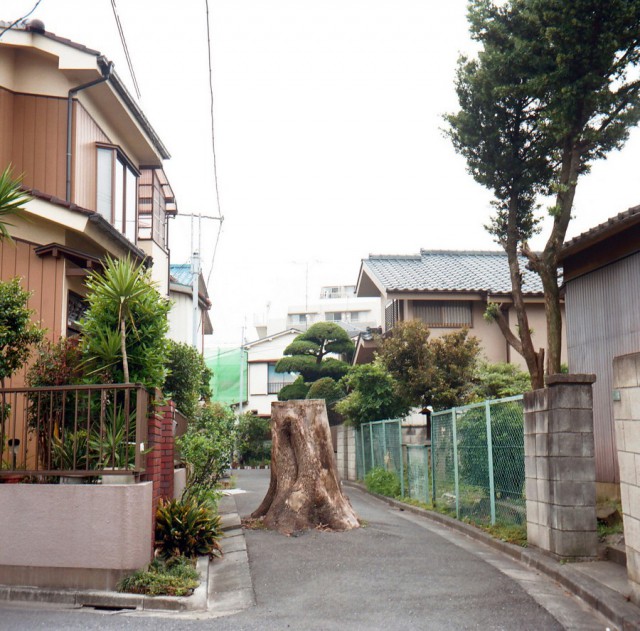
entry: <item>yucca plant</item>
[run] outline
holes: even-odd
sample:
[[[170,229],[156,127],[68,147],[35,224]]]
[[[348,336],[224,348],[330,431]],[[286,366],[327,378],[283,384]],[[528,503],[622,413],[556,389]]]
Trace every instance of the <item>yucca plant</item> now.
[[[184,556],[190,558],[205,555],[213,556],[220,555],[221,551],[219,541],[222,536],[220,521],[220,517],[212,512],[207,503],[200,503],[194,499],[186,500],[175,500],[160,500],[156,515],[156,530],[155,543],[157,552],[159,556],[166,559],[171,557]]]
[[[10,240],[11,238],[6,226],[11,224],[6,221],[6,217],[17,215],[23,210],[23,206],[32,199],[28,194],[21,190],[22,177],[14,178],[11,166],[9,164],[0,175],[0,241],[5,238]]]

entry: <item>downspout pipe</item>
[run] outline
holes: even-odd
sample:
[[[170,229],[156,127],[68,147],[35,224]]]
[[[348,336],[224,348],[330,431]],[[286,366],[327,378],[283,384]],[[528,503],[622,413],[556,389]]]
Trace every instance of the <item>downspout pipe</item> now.
[[[114,66],[113,62],[110,62],[101,64],[102,77],[70,89],[68,92],[67,105],[67,131],[66,174],[66,201],[71,203],[71,178],[72,156],[72,125],[73,97],[79,92],[109,80],[111,76]]]

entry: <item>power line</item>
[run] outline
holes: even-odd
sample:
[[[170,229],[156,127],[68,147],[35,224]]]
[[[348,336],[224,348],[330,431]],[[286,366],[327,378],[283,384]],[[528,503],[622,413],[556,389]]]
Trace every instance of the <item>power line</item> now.
[[[133,83],[138,99],[140,99],[141,95],[130,55],[122,26],[117,9],[115,0],[111,0],[112,9],[125,55]]]
[[[43,0],[38,0],[33,7],[28,13],[21,17],[16,20],[3,29],[0,33],[0,38],[8,31],[31,15],[35,11],[42,1]]]
[[[211,36],[209,14],[209,1],[205,0],[207,36],[208,65],[210,100],[211,141],[211,145],[213,160],[213,170],[216,200],[219,220],[218,230],[215,244],[212,256],[210,268],[207,280],[207,286],[210,280],[213,269],[224,218],[221,211],[221,207],[217,171],[217,163],[215,143],[215,127],[214,104],[213,78],[212,63],[212,55]]]

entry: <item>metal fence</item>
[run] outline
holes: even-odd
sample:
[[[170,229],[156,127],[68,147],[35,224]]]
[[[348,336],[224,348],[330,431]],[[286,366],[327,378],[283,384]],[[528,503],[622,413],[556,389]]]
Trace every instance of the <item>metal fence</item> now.
[[[144,470],[148,427],[147,422],[149,396],[145,388],[136,384],[111,384],[24,388],[8,388],[0,390],[0,478],[13,474],[84,477],[122,472],[139,472]]]
[[[400,477],[404,496],[444,509],[457,517],[485,524],[519,524],[526,521],[524,486],[524,444],[522,395],[432,413],[431,421],[431,444],[402,446],[402,433],[401,420],[385,421],[363,424],[356,432],[357,475],[360,480],[374,467],[381,467],[394,472]]]
[[[363,424],[356,431],[356,452],[357,474],[359,479],[364,479],[367,473],[375,468],[381,468],[396,473],[400,481],[402,495],[405,495],[405,483],[404,466],[402,450],[402,442],[401,419],[379,421]]]

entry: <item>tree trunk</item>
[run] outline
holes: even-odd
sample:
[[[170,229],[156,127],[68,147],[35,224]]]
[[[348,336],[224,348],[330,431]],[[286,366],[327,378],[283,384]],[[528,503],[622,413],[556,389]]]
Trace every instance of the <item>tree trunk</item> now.
[[[326,409],[324,400],[292,400],[272,403],[271,427],[272,437],[271,479],[268,491],[259,508],[252,515],[253,519],[263,517],[263,523],[268,527],[286,534],[321,526],[334,530],[347,530],[359,527],[359,523],[347,497],[343,494],[335,463]]]

